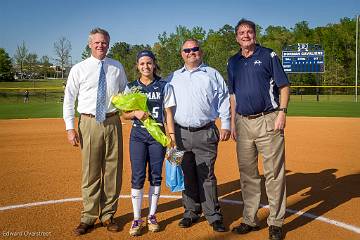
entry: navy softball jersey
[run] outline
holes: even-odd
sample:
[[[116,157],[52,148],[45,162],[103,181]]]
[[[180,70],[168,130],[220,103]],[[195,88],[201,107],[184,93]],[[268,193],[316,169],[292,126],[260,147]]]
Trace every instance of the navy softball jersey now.
[[[290,84],[278,57],[272,49],[267,48],[256,45],[255,51],[250,57],[246,58],[239,52],[229,59],[227,69],[228,73],[229,93],[231,94],[235,94],[236,102],[236,112],[242,115],[251,115],[276,110],[279,106],[279,88]]]
[[[141,121],[135,118],[133,121],[133,126],[130,135],[130,156],[132,171],[132,188],[137,189],[142,189],[143,187],[146,176],[146,165],[148,165],[148,169],[150,185],[155,186],[160,186],[162,178],[161,176],[163,163],[165,154],[165,148],[152,137],[147,131],[142,124]],[[141,83],[140,80],[136,80],[128,84],[124,92],[130,92],[132,88],[137,88],[141,92],[147,95],[147,104],[149,111],[154,119],[159,123],[164,123],[164,108],[175,106],[175,98],[171,86],[166,81],[156,78],[147,86]]]
[[[164,99],[165,97],[169,98],[168,93],[168,89],[167,82],[159,78],[155,78],[153,82],[148,85],[147,86],[143,84],[138,80],[136,80],[128,84],[125,90],[125,92],[130,92],[131,87],[132,88],[136,88],[140,90],[140,92],[141,92],[147,95],[147,104],[149,111],[154,119],[159,123],[163,123],[164,119],[164,115],[163,111],[165,100],[169,101],[167,100],[169,99]],[[141,125],[141,121],[135,118],[134,123],[137,125]]]

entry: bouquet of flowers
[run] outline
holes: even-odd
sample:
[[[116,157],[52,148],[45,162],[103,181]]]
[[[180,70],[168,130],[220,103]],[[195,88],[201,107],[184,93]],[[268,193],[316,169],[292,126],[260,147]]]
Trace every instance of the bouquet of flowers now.
[[[168,160],[171,164],[179,166],[181,165],[182,159],[185,151],[178,150],[176,147],[168,147],[166,151],[165,158],[165,160]]]
[[[131,92],[127,93],[121,93],[112,97],[111,100],[112,104],[118,109],[122,111],[129,111],[140,110],[145,112],[149,112],[147,105],[147,96],[139,91],[139,89],[135,87],[130,89]],[[155,121],[151,116],[146,119],[141,121],[151,136],[157,141],[165,147],[171,144],[171,139],[163,133],[159,126],[160,124]]]

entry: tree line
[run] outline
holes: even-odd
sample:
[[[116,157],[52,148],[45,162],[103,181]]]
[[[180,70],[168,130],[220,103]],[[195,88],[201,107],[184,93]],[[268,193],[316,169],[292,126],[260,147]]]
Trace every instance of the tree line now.
[[[314,85],[318,84],[327,85],[354,85],[355,78],[356,32],[356,18],[350,18],[344,17],[337,23],[332,23],[322,27],[310,28],[308,22],[304,21],[296,23],[294,27],[289,29],[282,26],[269,26],[265,29],[258,25],[256,30],[257,34],[257,42],[266,47],[274,49],[277,55],[281,56],[282,49],[289,45],[300,43],[318,44],[325,52],[325,71],[319,78],[312,74],[290,74],[289,76],[293,85]],[[165,77],[175,70],[181,67],[183,64],[180,54],[181,45],[185,39],[194,38],[200,40],[204,53],[204,62],[209,65],[217,69],[223,76],[226,80],[227,76],[226,67],[228,58],[239,51],[239,47],[235,39],[234,27],[227,24],[216,31],[212,30],[206,31],[201,27],[198,26],[190,29],[184,26],[177,26],[175,32],[170,33],[164,32],[158,35],[158,40],[153,46],[147,45],[134,45],[124,42],[115,42],[109,50],[109,56],[120,61],[124,66],[129,82],[139,77],[136,68],[136,54],[141,50],[147,49],[151,50],[156,54],[161,71],[161,75]],[[62,54],[56,52],[57,58],[57,62],[65,66],[69,63],[71,45],[69,41],[66,48]],[[90,50],[87,45],[82,53],[82,59],[87,58],[90,54]],[[20,59],[25,59],[16,55],[14,58],[16,67],[22,64]],[[28,60],[22,60],[29,65],[37,58],[32,55],[32,61],[28,54]],[[0,60],[2,66],[3,64],[2,57],[4,51],[0,49]],[[61,48],[61,42],[59,39],[57,48]],[[44,64],[46,59],[40,60]],[[69,40],[63,39],[63,43]],[[316,79],[321,79],[318,83]],[[1,66],[0,71],[3,71]]]
[[[64,37],[62,37],[54,43],[54,51],[56,56],[53,60],[58,64],[56,65],[52,64],[49,57],[45,55],[39,59],[37,53],[31,53],[26,46],[24,40],[21,45],[18,45],[14,56],[11,58],[5,50],[4,48],[0,48],[0,81],[13,81],[16,79],[30,79],[54,77],[59,77],[63,78],[67,68],[68,70],[71,66],[71,42]]]

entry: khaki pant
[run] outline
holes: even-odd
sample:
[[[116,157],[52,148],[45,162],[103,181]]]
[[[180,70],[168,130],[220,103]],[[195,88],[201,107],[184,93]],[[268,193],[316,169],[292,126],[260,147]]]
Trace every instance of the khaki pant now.
[[[82,187],[83,209],[81,218],[81,222],[92,224],[96,221],[97,217],[103,222],[113,216],[117,209],[119,193],[120,195],[123,159],[122,127],[118,114],[108,118],[102,123],[97,123],[95,118],[82,115],[79,122],[79,130],[82,158]]]
[[[244,203],[243,216],[243,222],[249,225],[254,226],[258,224],[256,216],[260,204],[261,190],[261,180],[258,169],[258,152],[263,156],[263,162],[266,191],[269,203],[270,211],[267,221],[268,225],[282,226],[286,209],[286,191],[285,168],[285,151],[284,132],[279,130],[274,131],[274,125],[278,112],[274,112],[254,119],[249,119],[238,114],[237,113],[236,120],[237,144],[237,153],[240,175],[241,190]]]

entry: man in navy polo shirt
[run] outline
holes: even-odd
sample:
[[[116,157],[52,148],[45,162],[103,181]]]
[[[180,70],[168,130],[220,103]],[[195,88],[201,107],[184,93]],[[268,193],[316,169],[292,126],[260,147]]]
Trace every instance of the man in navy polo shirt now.
[[[260,205],[261,189],[261,180],[258,170],[258,153],[262,154],[266,191],[270,208],[270,213],[267,219],[269,227],[269,239],[282,239],[282,228],[286,207],[285,160],[285,153],[284,132],[289,94],[289,82],[279,60],[274,51],[256,44],[256,32],[255,23],[245,19],[241,19],[235,28],[237,41],[241,47],[240,51],[228,60],[228,74],[231,109],[231,136],[237,143],[237,155],[240,173],[240,181],[244,206],[242,223],[233,229],[233,233],[244,234],[259,229],[256,214]]]

